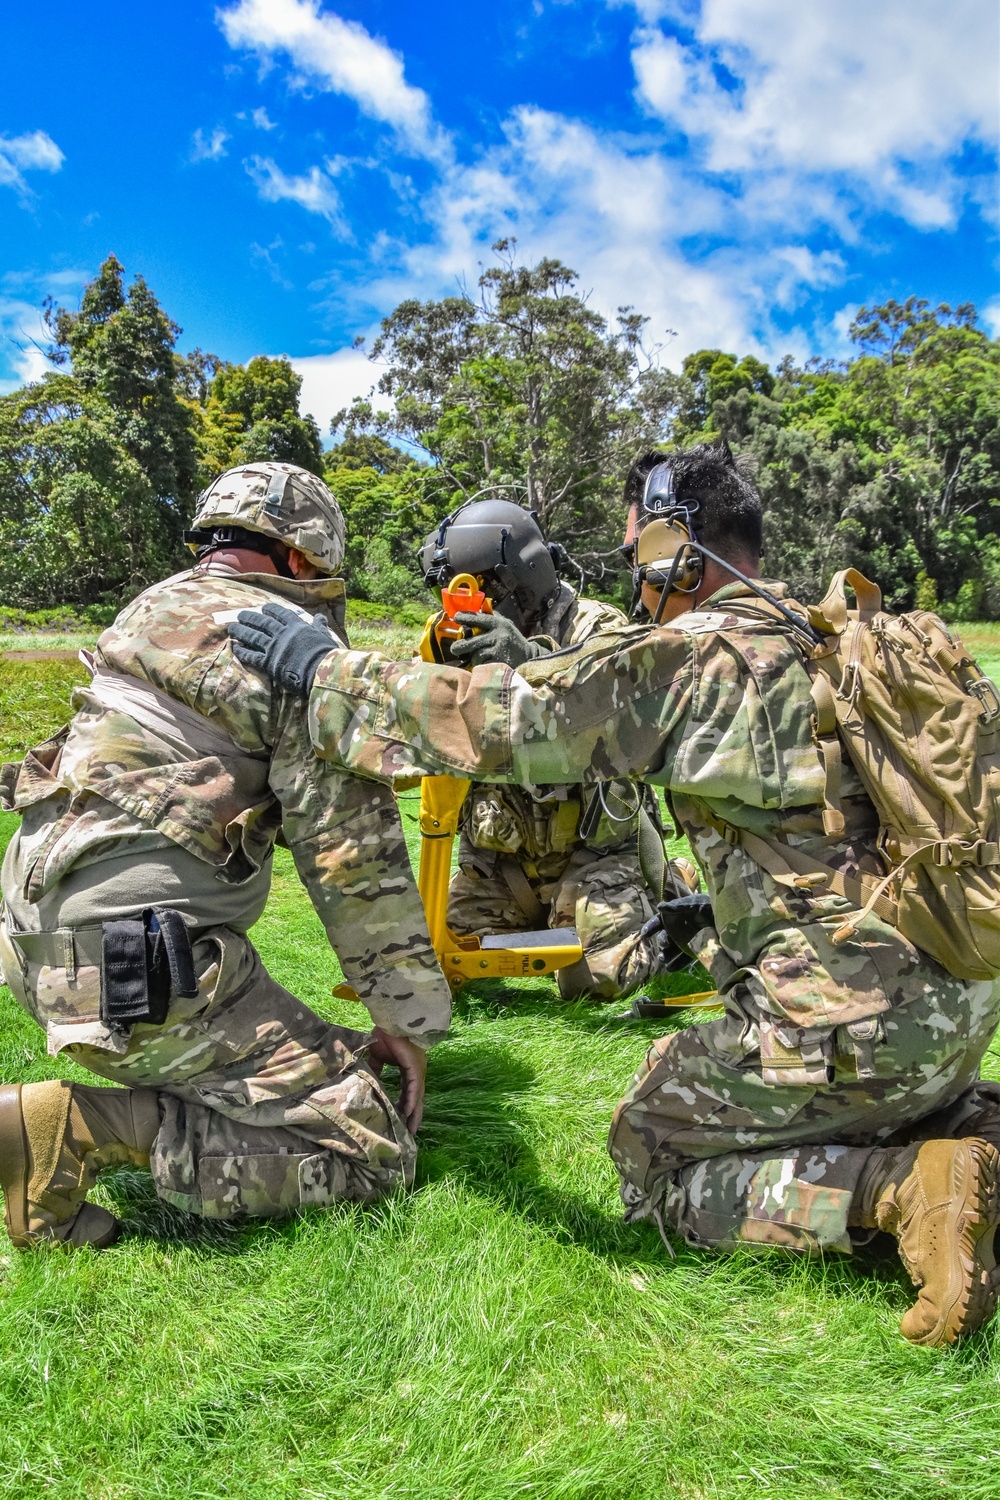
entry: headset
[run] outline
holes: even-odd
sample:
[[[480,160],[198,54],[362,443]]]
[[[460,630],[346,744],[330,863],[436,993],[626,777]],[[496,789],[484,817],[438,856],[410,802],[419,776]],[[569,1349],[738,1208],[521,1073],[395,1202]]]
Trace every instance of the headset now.
[[[676,481],[672,465],[660,462],[651,470],[646,479],[641,508],[650,519],[638,536],[621,549],[632,563],[633,595],[631,614],[635,614],[641,598],[642,585],[647,582],[661,591],[653,623],[659,625],[668,595],[674,593],[695,594],[701,583],[704,570],[704,556],[696,535],[693,518],[699,508],[697,502],[679,500],[676,491]]]
[[[653,626],[660,625],[668,596],[675,593],[696,594],[703,580],[705,558],[711,559],[765,600],[813,645],[824,639],[802,616],[789,609],[764,588],[728,561],[708,549],[697,537],[693,520],[699,508],[698,502],[678,499],[673,465],[665,462],[656,465],[647,475],[641,508],[651,519],[635,539],[622,549],[633,565],[633,604],[630,613],[634,615],[644,581],[661,591],[652,622]]]

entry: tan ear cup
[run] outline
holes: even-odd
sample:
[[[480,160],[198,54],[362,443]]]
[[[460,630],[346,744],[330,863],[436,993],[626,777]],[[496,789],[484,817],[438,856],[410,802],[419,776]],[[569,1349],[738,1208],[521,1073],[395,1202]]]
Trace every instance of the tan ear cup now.
[[[648,580],[653,587],[661,586],[650,574],[661,575],[664,580],[670,575],[679,553],[686,548],[672,583],[672,591],[694,592],[700,583],[703,567],[701,555],[689,546],[692,539],[688,528],[680,521],[654,520],[646,526],[637,538],[635,560],[636,568],[645,568]]]

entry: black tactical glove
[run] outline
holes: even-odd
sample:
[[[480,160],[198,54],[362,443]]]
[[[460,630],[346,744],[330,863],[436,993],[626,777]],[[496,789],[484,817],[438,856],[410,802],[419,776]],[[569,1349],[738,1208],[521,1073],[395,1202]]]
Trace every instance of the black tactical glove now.
[[[272,679],[276,687],[306,700],[309,696],[319,662],[332,650],[342,645],[319,616],[308,622],[290,610],[269,602],[261,612],[246,610],[240,612],[236,621],[228,626],[235,656],[244,665]]]
[[[671,954],[682,953],[688,962],[696,957],[691,945],[697,934],[705,928],[713,925],[714,919],[710,897],[704,893],[697,893],[686,897],[669,899],[659,904],[658,913],[664,933],[664,952],[669,961]]]
[[[699,893],[687,897],[670,899],[659,903],[656,915],[646,923],[640,935],[643,939],[655,937],[664,971],[669,972],[688,966],[696,956],[690,946],[697,934],[703,929],[712,925],[714,921],[710,898],[707,894]]]
[[[476,627],[482,633],[454,642],[451,646],[450,655],[462,665],[501,664],[516,668],[528,661],[550,653],[546,645],[526,638],[510,620],[500,615],[463,612],[455,615],[456,622],[466,627]]]

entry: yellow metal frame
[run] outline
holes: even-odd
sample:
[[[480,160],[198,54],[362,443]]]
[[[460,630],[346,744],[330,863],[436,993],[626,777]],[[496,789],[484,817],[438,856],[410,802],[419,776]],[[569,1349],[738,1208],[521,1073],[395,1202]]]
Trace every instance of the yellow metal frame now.
[[[540,941],[541,934],[506,934],[495,938],[459,937],[446,924],[453,848],[462,806],[471,784],[469,780],[442,776],[421,779],[420,819],[421,845],[418,885],[426,913],[431,940],[444,973],[453,989],[474,978],[522,978],[552,973],[579,960],[584,952],[571,928],[561,940],[557,931]],[[519,936],[530,941],[518,943]]]
[[[471,784],[468,779],[445,776],[422,777],[419,816],[421,844],[418,883],[433,948],[449,984],[456,990],[469,980],[487,978],[520,979],[553,973],[580,960],[584,953],[574,929],[502,934],[486,938],[458,936],[448,927],[447,918],[452,856],[461,810]],[[454,627],[437,615],[428,621],[419,652],[424,661],[442,660],[442,652],[435,653],[432,641],[435,625],[454,635]],[[663,1004],[685,1008],[718,1004],[715,990],[686,996],[664,997]],[[357,995],[349,985],[336,986],[334,995],[357,1000]],[[452,588],[466,580],[467,575],[452,581]],[[478,583],[469,575],[468,584]]]

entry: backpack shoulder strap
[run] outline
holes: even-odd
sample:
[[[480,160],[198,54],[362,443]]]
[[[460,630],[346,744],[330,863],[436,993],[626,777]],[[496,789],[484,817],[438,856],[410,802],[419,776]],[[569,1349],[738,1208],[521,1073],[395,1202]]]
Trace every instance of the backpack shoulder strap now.
[[[889,877],[879,881],[867,876],[848,876],[799,850],[782,842],[765,839],[746,830],[734,828],[735,842],[745,849],[746,853],[779,884],[803,892],[825,889],[850,901],[864,913],[873,911],[891,925],[896,925],[898,913],[897,904],[887,892]],[[852,933],[840,928],[833,936],[833,942],[842,941]],[[859,916],[843,925],[852,929]]]
[[[807,663],[810,677],[810,690],[814,708],[814,738],[822,759],[825,779],[822,817],[824,833],[832,837],[842,837],[847,830],[841,804],[842,750],[837,728],[837,717],[834,693],[830,679],[823,670],[812,663]]]

